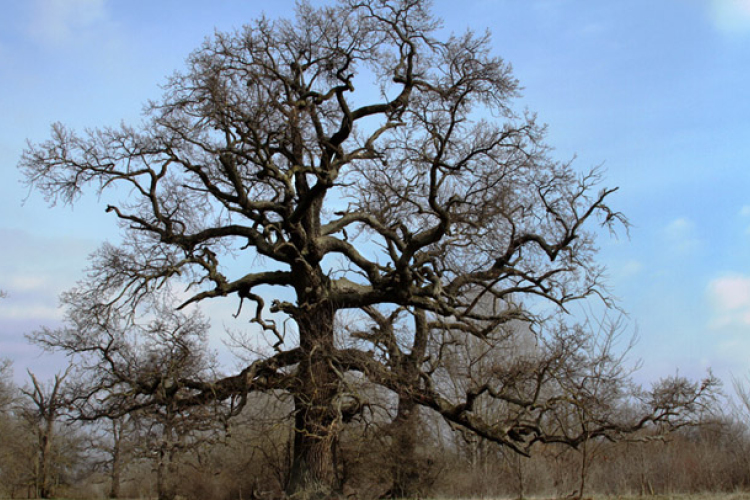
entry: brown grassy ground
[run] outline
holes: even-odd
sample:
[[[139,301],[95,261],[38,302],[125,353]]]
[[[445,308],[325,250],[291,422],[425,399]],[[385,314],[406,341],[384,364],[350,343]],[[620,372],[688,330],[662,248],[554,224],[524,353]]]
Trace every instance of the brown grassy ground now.
[[[750,500],[750,491],[746,492],[720,493],[684,494],[677,494],[642,496],[625,496],[621,495],[611,496],[602,496],[584,497],[584,500]],[[468,497],[466,498],[436,498],[432,500],[518,500],[507,498],[503,499],[499,498],[495,499],[474,497]],[[526,500],[556,500],[554,499],[540,497],[526,497]]]
[[[657,495],[645,496],[625,496],[621,495],[611,496],[602,496],[584,497],[584,500],[750,500],[750,491],[746,492],[720,493],[682,494]],[[431,500],[518,500],[510,498],[487,498],[473,497],[457,498],[437,497]],[[560,500],[544,497],[531,497],[525,497],[525,500]],[[71,498],[65,498],[61,497],[53,500],[76,500]]]

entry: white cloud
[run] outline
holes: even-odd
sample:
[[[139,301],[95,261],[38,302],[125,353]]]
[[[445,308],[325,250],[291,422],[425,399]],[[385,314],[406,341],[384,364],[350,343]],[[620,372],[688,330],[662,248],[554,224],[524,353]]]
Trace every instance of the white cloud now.
[[[708,286],[708,295],[712,308],[712,317],[710,325],[712,329],[738,328],[745,329],[750,329],[750,277],[738,274],[734,274],[718,278],[710,282]]]
[[[38,41],[47,44],[62,44],[71,42],[88,29],[99,27],[106,22],[107,15],[105,7],[106,0],[34,0],[32,18],[29,28],[30,35]]]
[[[746,277],[741,275],[733,275],[713,280],[709,286],[709,290],[719,310],[724,311],[732,311],[750,306],[750,277]]]
[[[667,225],[666,229],[666,233],[668,237],[675,239],[681,239],[685,237],[694,231],[694,223],[686,218],[683,217],[676,219]]]
[[[710,9],[712,20],[716,28],[724,33],[731,34],[738,34],[750,32],[750,0],[711,0],[710,5]]]

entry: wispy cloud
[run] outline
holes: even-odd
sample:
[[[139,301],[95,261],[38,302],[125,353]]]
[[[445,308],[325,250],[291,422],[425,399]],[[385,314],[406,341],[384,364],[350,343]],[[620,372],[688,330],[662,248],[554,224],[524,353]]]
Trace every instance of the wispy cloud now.
[[[30,291],[39,291],[49,287],[49,279],[45,276],[34,276],[25,274],[23,275],[18,275],[12,276],[8,279],[7,286],[12,289],[25,292]]]
[[[750,0],[711,0],[710,5],[710,14],[715,27],[722,32],[728,34],[741,34],[750,33]]]
[[[608,265],[608,270],[611,278],[615,280],[615,283],[624,280],[630,280],[641,275],[644,269],[644,265],[642,261],[633,259],[627,259],[614,262]]]
[[[39,42],[50,45],[65,44],[72,42],[91,29],[98,31],[107,22],[106,0],[33,0],[32,15],[31,21],[28,27],[29,35]]]
[[[4,322],[7,320],[25,320],[32,318],[39,324],[62,320],[64,315],[63,309],[57,307],[34,304],[22,304],[18,305],[12,305],[0,307],[0,321]]]
[[[697,235],[696,227],[693,221],[685,217],[681,217],[672,221],[664,228],[663,233],[666,240],[670,247],[670,251],[685,254],[692,252],[700,247],[701,242]]]
[[[635,260],[628,260],[625,264],[620,270],[620,277],[632,277],[640,274],[644,267],[642,262]]]
[[[58,295],[62,291],[61,284],[55,284],[52,278],[57,277],[54,272],[48,274],[12,274],[4,276],[2,286],[8,291],[8,297],[0,303],[0,329],[7,327],[7,320],[31,320],[40,322],[56,321],[62,319],[62,310],[58,308]],[[39,272],[45,273],[46,269]]]
[[[722,276],[713,280],[708,284],[707,293],[710,314],[707,328],[713,333],[704,351],[711,360],[710,366],[719,374],[723,373],[725,377],[730,373],[737,373],[746,369],[747,365],[747,354],[750,350],[750,276],[736,273]]]
[[[665,231],[668,237],[676,240],[683,239],[693,233],[694,229],[694,223],[685,217],[681,217],[672,221],[666,226]]]
[[[0,288],[7,291],[8,297],[0,302],[0,331],[11,331],[8,320],[25,320],[37,322],[54,321],[59,320],[63,314],[58,307],[58,297],[61,292],[71,287],[81,277],[82,271],[86,266],[86,257],[97,246],[97,242],[67,237],[59,238],[51,238],[39,237],[22,230],[0,227],[0,240],[8,243],[0,249]]]

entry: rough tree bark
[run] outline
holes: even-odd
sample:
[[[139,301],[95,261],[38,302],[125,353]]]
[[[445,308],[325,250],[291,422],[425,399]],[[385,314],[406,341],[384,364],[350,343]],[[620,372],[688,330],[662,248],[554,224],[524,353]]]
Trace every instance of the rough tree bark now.
[[[418,408],[411,398],[402,395],[398,401],[397,413],[390,426],[392,430],[390,432],[392,439],[390,454],[392,458],[391,477],[391,486],[382,497],[389,498],[413,498],[419,495],[420,478],[428,471],[422,471],[422,467],[417,458],[417,441],[419,433],[419,417]]]
[[[423,470],[417,456],[417,442],[419,419],[418,407],[409,391],[399,394],[398,400],[397,413],[391,425],[393,430],[392,454],[395,463],[392,472],[392,485],[386,495],[395,498],[408,498],[417,496],[421,493],[418,489],[420,480],[428,471]],[[428,343],[429,327],[424,310],[417,310],[413,312],[414,320],[414,338],[409,353],[400,353],[395,357],[398,361],[397,371],[398,375],[403,381],[404,387],[419,387],[421,369],[426,353]],[[381,328],[388,328],[387,323],[381,316],[378,323]]]
[[[334,400],[337,394],[338,378],[332,363],[334,349],[333,320],[334,309],[330,302],[323,300],[306,309],[295,312],[294,317],[299,327],[301,360],[296,369],[295,379],[294,400],[295,406],[293,456],[287,490],[290,494],[302,490],[323,491],[337,487],[336,465],[333,458],[333,449],[337,435],[337,427],[340,423],[340,416],[336,414]]]

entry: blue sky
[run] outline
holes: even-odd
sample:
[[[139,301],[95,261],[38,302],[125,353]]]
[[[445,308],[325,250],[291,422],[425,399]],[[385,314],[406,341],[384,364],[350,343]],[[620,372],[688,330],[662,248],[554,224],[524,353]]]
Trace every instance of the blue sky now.
[[[641,339],[631,355],[644,361],[638,380],[646,381],[678,372],[699,378],[709,366],[725,380],[750,370],[750,50],[750,0],[610,0],[603,2],[575,0],[438,0],[433,10],[445,20],[445,31],[491,30],[495,53],[511,63],[524,89],[520,103],[549,125],[549,141],[560,161],[574,157],[581,170],[602,164],[606,171],[605,185],[621,187],[611,203],[632,221],[631,235],[600,239],[600,261],[608,267],[611,289],[629,315],[629,330]],[[60,121],[78,129],[138,121],[143,103],[160,96],[159,86],[214,29],[229,30],[265,12],[271,17],[290,15],[294,2],[159,0],[0,0],[0,287],[10,294],[0,305],[0,356],[14,359],[18,379],[27,366],[48,376],[57,366],[24,342],[23,334],[42,324],[55,325],[63,315],[57,307],[57,295],[81,278],[87,257],[103,240],[118,241],[116,226],[98,199],[86,196],[74,207],[49,208],[40,195],[24,190],[15,167],[26,140],[46,140],[51,122]],[[206,308],[219,332],[235,305],[217,302]]]

